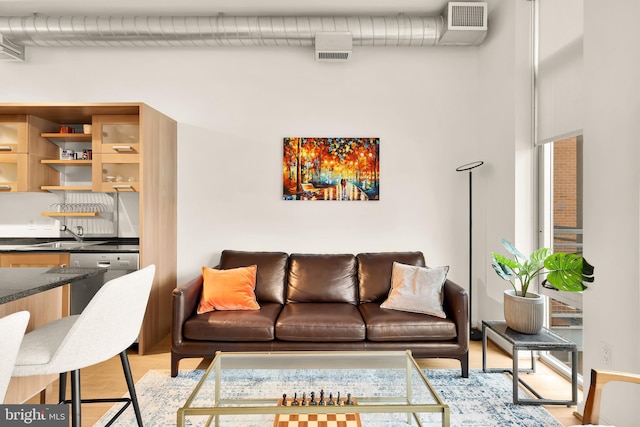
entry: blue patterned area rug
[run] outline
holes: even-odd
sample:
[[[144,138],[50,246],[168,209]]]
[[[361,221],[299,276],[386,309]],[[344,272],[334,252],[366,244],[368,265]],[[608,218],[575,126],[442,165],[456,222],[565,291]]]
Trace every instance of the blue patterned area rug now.
[[[499,373],[483,373],[479,370],[470,370],[469,379],[460,378],[460,370],[434,369],[424,371],[434,388],[450,409],[450,422],[452,427],[462,426],[483,427],[502,426],[551,427],[563,427],[544,407],[517,405],[512,404],[512,380],[507,375]],[[145,427],[175,426],[177,410],[182,406],[203,374],[203,370],[181,371],[176,378],[171,378],[168,370],[151,370],[135,385],[141,407]],[[115,426],[137,426],[131,406],[116,421]],[[235,422],[230,425],[246,427],[250,425],[270,427],[274,424],[272,414],[269,422],[267,417],[261,421],[250,421]],[[367,422],[363,416],[363,427],[377,425],[392,427],[407,425],[404,421]],[[95,426],[103,426],[118,409],[121,405],[117,404],[107,412]],[[440,417],[424,420],[424,426],[440,425]],[[188,425],[203,425],[195,419],[191,424],[188,419]],[[369,378],[362,381],[364,388],[369,381],[376,379]],[[273,390],[273,384],[266,386]],[[376,414],[362,414],[371,416]]]

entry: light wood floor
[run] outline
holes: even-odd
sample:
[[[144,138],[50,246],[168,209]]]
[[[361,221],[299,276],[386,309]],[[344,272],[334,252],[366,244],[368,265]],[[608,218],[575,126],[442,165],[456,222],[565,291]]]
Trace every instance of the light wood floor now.
[[[109,360],[81,371],[82,398],[120,397],[127,391],[120,363],[119,357],[115,357]],[[537,373],[531,374],[524,374],[527,382],[545,398],[566,399],[570,398],[570,383],[542,363],[537,363]],[[129,355],[133,376],[136,382],[149,370],[170,368],[170,340],[167,336],[163,341],[153,348],[149,355],[139,356],[131,350]],[[103,404],[99,403],[82,405],[82,422],[84,426],[92,426],[113,404]],[[557,406],[545,406],[565,427],[581,423],[573,414],[575,407]],[[488,351],[488,367],[511,367],[511,361],[509,356],[489,342]],[[459,363],[444,359],[418,359],[420,366],[426,368],[459,369]],[[470,361],[470,369],[482,369],[482,361],[481,342],[471,342]],[[210,360],[196,359],[183,359],[180,364],[180,369],[205,368]],[[57,380],[47,394],[47,403],[51,403],[57,400]],[[37,398],[33,398],[29,403],[38,403]],[[579,400],[583,399],[580,391]],[[71,395],[69,390],[66,395]]]

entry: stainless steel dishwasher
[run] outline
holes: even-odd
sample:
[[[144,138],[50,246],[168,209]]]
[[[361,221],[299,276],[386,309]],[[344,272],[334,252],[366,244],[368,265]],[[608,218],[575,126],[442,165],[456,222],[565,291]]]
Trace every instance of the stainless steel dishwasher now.
[[[80,314],[103,284],[112,279],[121,276],[139,269],[139,253],[70,253],[70,268],[105,268],[105,274],[97,276],[73,283],[70,288],[70,306],[71,314]]]

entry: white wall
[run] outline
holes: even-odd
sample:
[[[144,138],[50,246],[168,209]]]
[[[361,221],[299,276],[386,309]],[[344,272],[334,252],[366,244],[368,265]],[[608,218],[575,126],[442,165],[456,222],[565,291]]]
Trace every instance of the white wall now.
[[[585,83],[584,170],[584,238],[585,256],[595,267],[596,281],[584,295],[584,331],[585,379],[587,383],[590,368],[640,372],[640,223],[640,147],[640,97],[640,58],[637,44],[640,37],[640,30],[634,21],[640,13],[640,4],[634,0],[617,0],[609,2],[585,2],[584,49]],[[640,400],[640,387],[615,384],[607,385],[604,395],[601,424],[610,424],[620,426],[634,426],[638,424],[638,415],[634,404]],[[602,354],[602,343],[608,343],[612,349],[612,363],[609,368],[604,365]]]
[[[199,273],[200,266],[215,264],[224,248],[296,252],[349,252],[389,250],[423,250],[430,265],[451,265],[450,278],[466,285],[466,262],[467,180],[454,168],[475,158],[478,147],[478,93],[477,48],[356,48],[351,62],[336,64],[314,62],[312,49],[292,48],[146,49],[28,49],[27,63],[0,63],[0,80],[12,84],[3,86],[0,102],[63,102],[142,101],[178,120],[178,281],[184,281]],[[381,200],[376,202],[300,202],[282,200],[282,138],[288,136],[373,136],[381,139]]]
[[[533,192],[533,152],[531,148],[531,58],[529,28],[531,13],[531,2],[519,2],[497,0],[490,2],[489,22],[491,30],[487,39],[479,49],[480,103],[479,115],[481,119],[480,145],[482,157],[487,164],[477,172],[478,185],[474,184],[474,306],[474,320],[477,324],[480,319],[503,319],[503,292],[511,286],[497,276],[491,267],[490,252],[505,252],[500,242],[502,238],[508,239],[526,252],[532,245],[532,233],[534,221]]]

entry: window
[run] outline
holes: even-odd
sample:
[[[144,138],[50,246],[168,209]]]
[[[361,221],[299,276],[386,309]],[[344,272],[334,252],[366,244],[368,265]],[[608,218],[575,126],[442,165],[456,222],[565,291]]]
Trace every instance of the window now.
[[[582,213],[582,136],[577,136],[547,143],[540,147],[542,156],[541,167],[541,224],[542,246],[553,248],[553,252],[571,252],[582,253],[583,222]],[[543,289],[542,293],[548,297],[548,311],[547,326],[554,332],[576,343],[579,351],[578,360],[578,371],[582,373],[582,294],[556,291],[555,289]],[[551,352],[545,356],[549,361],[557,366],[564,365],[563,371],[569,372],[571,362],[567,354]]]

